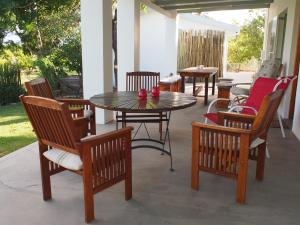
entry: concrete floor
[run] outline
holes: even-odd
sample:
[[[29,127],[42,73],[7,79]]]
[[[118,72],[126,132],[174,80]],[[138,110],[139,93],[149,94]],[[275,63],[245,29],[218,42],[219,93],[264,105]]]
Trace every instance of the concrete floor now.
[[[300,171],[299,167],[300,153],[299,143],[289,130],[287,133],[287,139],[282,139],[279,129],[270,129],[269,148],[272,158],[266,161],[265,182],[258,182],[254,180],[255,164],[251,162],[249,168],[247,199],[247,204],[241,206],[235,202],[236,183],[230,179],[202,172],[200,176],[200,188],[198,192],[191,190],[190,186],[191,148],[191,121],[196,120],[201,121],[201,115],[204,110],[203,105],[203,100],[199,99],[198,103],[193,107],[174,112],[171,124],[171,134],[175,172],[169,172],[169,157],[153,150],[141,149],[133,151],[133,199],[129,201],[124,201],[124,182],[120,183],[109,189],[95,195],[95,212],[96,220],[91,224],[112,225],[198,225],[293,225],[300,224]],[[52,179],[52,186],[53,200],[48,202],[42,200],[37,144],[35,143],[0,159],[0,225],[71,225],[84,224],[83,192],[81,178],[77,175],[67,172],[56,175]],[[98,126],[99,133],[114,129],[114,123],[103,126]],[[155,128],[151,127],[150,130],[157,133]]]

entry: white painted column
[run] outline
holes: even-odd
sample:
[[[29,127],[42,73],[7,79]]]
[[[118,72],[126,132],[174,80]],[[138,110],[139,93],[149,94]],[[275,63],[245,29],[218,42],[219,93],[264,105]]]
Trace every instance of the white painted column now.
[[[81,0],[81,28],[82,50],[83,80],[83,86],[84,98],[87,99],[96,94],[112,91],[112,0]],[[103,109],[97,109],[96,114],[96,122],[102,124],[112,120],[112,112],[101,110]]]
[[[140,0],[119,0],[117,8],[117,34],[118,44],[117,48],[118,60],[118,90],[122,91],[126,90],[126,72],[139,71],[140,37]]]

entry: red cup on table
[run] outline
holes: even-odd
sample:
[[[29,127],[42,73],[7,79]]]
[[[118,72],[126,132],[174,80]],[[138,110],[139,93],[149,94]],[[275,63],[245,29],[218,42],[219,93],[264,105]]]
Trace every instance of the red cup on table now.
[[[152,97],[159,97],[160,93],[160,90],[158,86],[154,86],[152,89],[152,93],[151,91]]]
[[[140,89],[138,93],[138,95],[139,99],[143,100],[147,99],[147,90],[145,89]]]

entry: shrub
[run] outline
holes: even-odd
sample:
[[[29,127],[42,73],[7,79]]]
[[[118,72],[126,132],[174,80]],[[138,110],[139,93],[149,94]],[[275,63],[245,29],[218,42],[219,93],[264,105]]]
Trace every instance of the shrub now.
[[[21,47],[16,45],[9,45],[11,46],[7,46],[1,51],[0,64],[6,63],[10,63],[17,64],[20,68],[21,69],[31,69],[33,68],[33,64],[34,58],[33,56],[24,54],[24,53]]]
[[[36,66],[38,67],[41,73],[40,75],[43,77],[47,78],[50,84],[53,89],[57,89],[58,79],[66,76],[66,74],[62,68],[55,65],[49,56],[46,57],[40,58],[38,58],[35,62]]]
[[[0,64],[0,105],[2,105],[10,103],[18,102],[19,98],[18,100],[19,95],[23,94],[26,92],[25,91],[21,84],[20,70],[18,65],[14,64],[4,63],[5,64]]]

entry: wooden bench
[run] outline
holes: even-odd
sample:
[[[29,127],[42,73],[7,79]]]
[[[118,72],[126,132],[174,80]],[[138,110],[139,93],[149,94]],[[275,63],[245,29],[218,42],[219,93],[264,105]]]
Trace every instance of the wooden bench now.
[[[176,92],[180,92],[181,90],[181,77],[178,75],[174,75],[176,76],[172,76],[166,77],[160,80],[159,84],[161,92],[162,91],[167,91]]]

